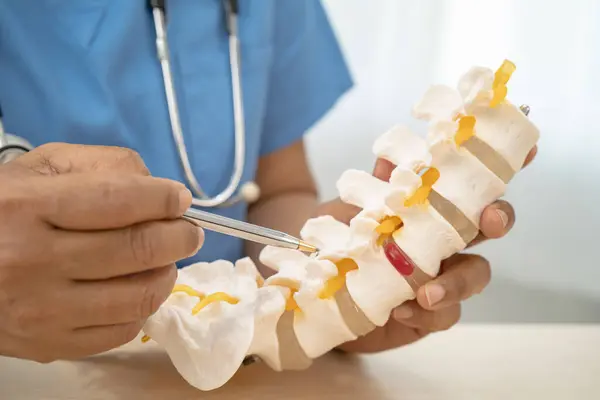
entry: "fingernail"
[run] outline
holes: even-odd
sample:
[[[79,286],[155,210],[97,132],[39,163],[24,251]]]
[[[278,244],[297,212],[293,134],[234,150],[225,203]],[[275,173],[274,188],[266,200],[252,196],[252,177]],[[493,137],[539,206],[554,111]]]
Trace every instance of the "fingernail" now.
[[[188,253],[187,257],[192,257],[198,253],[203,246],[204,244],[205,238],[203,229],[199,227],[197,227],[197,245],[195,249],[189,254]]]
[[[192,194],[187,188],[182,190],[179,193],[179,210],[180,214],[182,214],[190,207],[192,200]]]
[[[499,209],[497,209],[496,212],[501,220],[502,222],[503,228],[506,228],[508,224],[509,220],[508,216],[503,210]]]
[[[199,239],[198,237],[199,242],[196,250],[193,255],[194,255],[202,248],[204,244],[205,238],[204,230],[202,228],[198,227],[198,231]]]
[[[393,318],[396,320],[405,320],[411,318],[414,314],[411,307],[407,305],[403,305],[398,307],[393,311]]]
[[[445,289],[441,285],[437,284],[431,284],[426,286],[425,292],[429,305],[432,306],[441,301],[444,297],[446,293]]]

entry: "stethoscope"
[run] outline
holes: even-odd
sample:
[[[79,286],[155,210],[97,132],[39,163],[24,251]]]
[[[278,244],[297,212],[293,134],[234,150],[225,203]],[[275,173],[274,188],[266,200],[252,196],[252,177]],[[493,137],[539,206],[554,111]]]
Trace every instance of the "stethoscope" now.
[[[148,0],[153,16],[156,35],[156,45],[157,55],[161,65],[165,92],[173,138],[176,146],[187,183],[194,196],[193,205],[200,207],[228,207],[243,201],[250,203],[255,202],[261,193],[257,184],[251,181],[244,183],[240,188],[240,183],[243,173],[245,161],[245,121],[241,83],[239,42],[237,21],[239,12],[238,0],[222,0],[225,14],[225,26],[228,34],[233,104],[235,147],[233,171],[228,186],[220,193],[213,197],[208,196],[202,189],[192,169],[183,136],[176,93],[172,77],[166,29],[166,13],[165,0]],[[2,112],[0,108],[0,164],[7,163],[20,155],[33,149],[32,145],[22,138],[5,132],[2,126]]]

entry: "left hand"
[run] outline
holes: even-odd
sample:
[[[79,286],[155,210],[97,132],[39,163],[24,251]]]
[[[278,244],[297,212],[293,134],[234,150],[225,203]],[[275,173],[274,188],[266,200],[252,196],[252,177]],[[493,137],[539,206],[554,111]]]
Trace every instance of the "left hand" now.
[[[489,283],[491,276],[490,264],[482,256],[458,253],[442,262],[439,275],[418,290],[416,299],[404,303],[394,310],[387,324],[352,342],[345,343],[338,348],[343,351],[365,353],[382,351],[402,346],[419,340],[431,333],[449,329],[459,321],[461,313],[461,302],[481,292]],[[480,234],[466,247],[468,248],[491,238],[500,238],[506,235],[515,224],[515,213],[513,207],[505,201],[499,200],[484,209],[480,222]],[[360,210],[337,199],[322,205],[319,209],[319,215],[330,215],[347,224]],[[391,163],[378,159],[373,176],[387,181],[394,167]],[[529,154],[523,166],[525,166],[533,160],[537,152],[537,146]]]

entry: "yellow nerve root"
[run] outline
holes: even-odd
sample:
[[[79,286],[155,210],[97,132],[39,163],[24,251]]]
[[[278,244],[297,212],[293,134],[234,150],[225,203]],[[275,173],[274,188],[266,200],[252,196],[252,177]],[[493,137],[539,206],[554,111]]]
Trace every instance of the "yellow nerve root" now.
[[[193,297],[199,297],[201,300],[204,296],[204,295],[187,285],[180,284],[176,284],[178,285],[175,285],[171,293],[185,293]]]
[[[199,298],[199,302],[192,310],[192,315],[195,315],[208,305],[212,303],[220,301],[224,301],[230,304],[237,304],[240,300],[227,294],[222,292],[217,292],[206,296],[203,294],[187,285],[178,284],[173,288],[172,293],[184,293],[190,296]],[[142,343],[148,342],[151,338],[147,335],[146,335],[141,338]],[[257,282],[260,286],[262,283]]]
[[[403,222],[401,218],[397,216],[389,216],[384,218],[376,229],[376,232],[380,234],[377,240],[377,244],[381,246],[396,230],[400,229],[403,224]]]
[[[490,103],[490,107],[495,107],[502,103],[505,99],[507,94],[507,89],[506,85],[512,75],[516,69],[515,64],[508,60],[505,60],[495,74],[495,78],[493,84],[493,97]]]
[[[420,187],[416,190],[414,194],[405,201],[405,207],[410,207],[415,205],[424,204],[427,200],[432,189],[432,187],[439,178],[440,174],[436,168],[430,167],[421,177],[422,183]]]
[[[376,228],[376,232],[382,234],[386,234],[393,233],[398,227],[402,225],[402,219],[397,216],[389,216],[382,220],[378,227]]]
[[[353,260],[349,259],[343,259],[335,263],[338,269],[338,275],[328,280],[325,284],[319,295],[319,299],[325,299],[333,297],[338,291],[342,289],[346,281],[346,274],[351,271],[358,269],[358,265]]]
[[[176,284],[173,289],[171,293],[173,294],[176,293],[184,293],[190,296],[194,297],[198,297],[200,301],[202,301],[204,297],[204,295],[191,287],[187,285],[181,284]],[[152,339],[147,335],[144,335],[141,339],[142,343],[145,343]]]
[[[300,286],[299,283],[295,281],[288,278],[279,278],[274,280],[269,283],[271,285],[284,287],[289,289],[290,293],[286,302],[285,311],[293,311],[299,309],[299,307],[296,302],[294,298],[295,293],[298,292]]]
[[[458,121],[459,126],[454,138],[457,146],[460,146],[474,135],[474,131],[476,120],[474,116],[461,116]]]
[[[285,310],[288,311],[293,311],[299,309],[299,307],[297,303],[294,298],[294,296],[297,291],[297,290],[290,289],[290,294],[286,302]]]
[[[223,292],[217,292],[207,296],[203,299],[194,307],[192,311],[192,315],[195,315],[208,305],[215,302],[222,301],[226,302],[230,304],[237,304],[240,300]]]

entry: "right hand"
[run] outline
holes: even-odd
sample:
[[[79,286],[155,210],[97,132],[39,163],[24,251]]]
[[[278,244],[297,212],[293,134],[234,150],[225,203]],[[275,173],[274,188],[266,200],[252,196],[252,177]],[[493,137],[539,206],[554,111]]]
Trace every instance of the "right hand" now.
[[[167,298],[175,283],[176,271],[175,262],[195,254],[203,244],[203,231],[180,217],[191,204],[191,194],[181,183],[152,177],[137,154],[122,148],[52,144],[40,147],[0,168],[0,355],[46,362],[62,359],[76,359],[110,350],[130,341],[138,335],[145,321]]]

